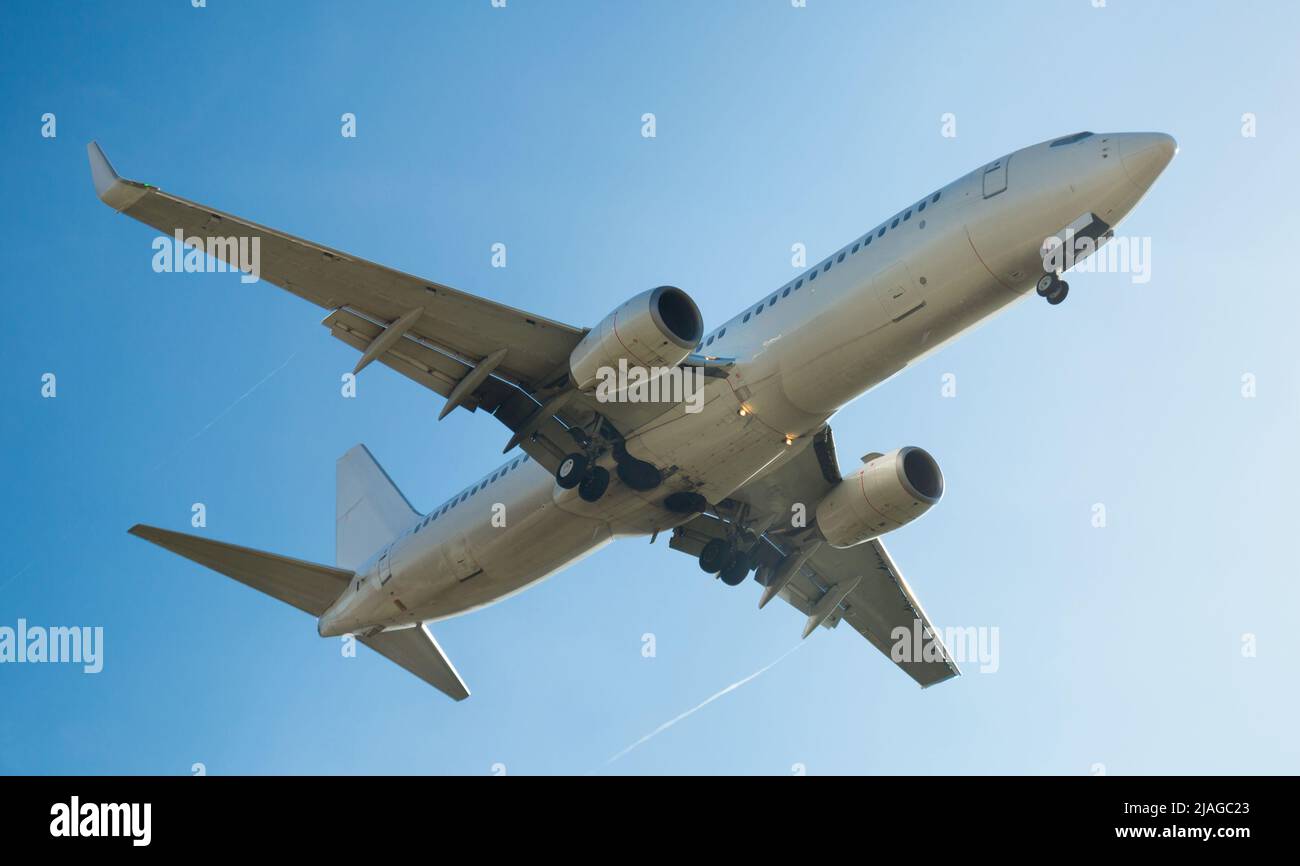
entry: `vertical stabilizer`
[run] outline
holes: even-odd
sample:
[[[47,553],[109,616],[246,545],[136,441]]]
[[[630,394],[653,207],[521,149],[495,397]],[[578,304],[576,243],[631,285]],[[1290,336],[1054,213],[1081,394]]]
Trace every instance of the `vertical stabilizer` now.
[[[355,570],[382,547],[393,540],[419,517],[417,513],[364,445],[358,444],[338,459],[336,477],[336,562],[340,568]]]

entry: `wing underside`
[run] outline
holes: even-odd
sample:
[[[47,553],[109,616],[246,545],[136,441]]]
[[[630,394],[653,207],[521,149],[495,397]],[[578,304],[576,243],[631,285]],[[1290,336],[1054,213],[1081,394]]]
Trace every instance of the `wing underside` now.
[[[725,505],[740,507],[750,520],[766,525],[770,530],[759,534],[757,558],[765,564],[758,572],[766,590],[761,604],[776,596],[806,616],[805,636],[817,626],[833,629],[844,621],[924,688],[961,674],[943,640],[880,539],[844,549],[808,544],[812,531],[794,533],[777,529],[778,515],[790,515],[792,504],[802,503],[809,512],[840,478],[830,427],[825,427],[777,468],[740,488]],[[700,516],[674,531],[670,546],[696,556],[712,538],[728,538],[734,532],[727,519],[716,513]],[[768,587],[782,562],[799,556],[801,549],[809,551],[801,563],[780,586]]]
[[[329,311],[323,322],[332,335],[363,353],[363,364],[378,361],[446,398],[455,394],[457,406],[489,412],[513,432],[526,431],[518,440],[531,457],[552,468],[569,449],[566,428],[579,417],[567,417],[557,405],[547,412],[540,412],[567,384],[568,356],[586,331],[382,266],[118,176],[96,143],[87,146],[97,195],[110,207],[173,238],[179,233],[188,247],[202,246],[207,254],[235,269],[256,259],[255,276]],[[459,383],[474,385],[457,393]]]

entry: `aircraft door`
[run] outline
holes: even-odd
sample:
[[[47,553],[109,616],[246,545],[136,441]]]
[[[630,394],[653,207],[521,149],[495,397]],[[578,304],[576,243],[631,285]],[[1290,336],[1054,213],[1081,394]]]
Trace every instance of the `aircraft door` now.
[[[988,199],[1006,190],[1008,179],[1008,169],[1009,157],[1005,157],[996,161],[985,168],[983,174],[983,198]]]
[[[467,537],[457,532],[443,547],[443,552],[448,566],[458,581],[465,581],[482,573],[482,569],[472,555]]]
[[[892,321],[898,321],[924,304],[920,289],[905,262],[899,261],[888,266],[874,278],[874,290],[887,317]]]
[[[391,577],[391,559],[390,555],[392,547],[391,545],[385,548],[378,561],[377,572],[381,586],[385,585]]]

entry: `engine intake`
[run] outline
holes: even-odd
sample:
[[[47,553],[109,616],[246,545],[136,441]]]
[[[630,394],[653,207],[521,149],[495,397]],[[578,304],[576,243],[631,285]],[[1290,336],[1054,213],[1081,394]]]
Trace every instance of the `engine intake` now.
[[[677,366],[688,356],[703,336],[703,319],[696,304],[684,290],[670,286],[662,286],[634,296],[616,309],[591,330],[574,349],[570,358],[570,370],[575,385],[579,390],[588,391],[597,384],[600,368],[617,368],[620,361],[646,368]]]
[[[823,537],[833,547],[846,548],[868,541],[913,521],[939,501],[944,491],[943,476],[935,459],[923,449],[908,446],[870,459],[863,466],[836,485],[819,503],[816,510],[817,525]]]

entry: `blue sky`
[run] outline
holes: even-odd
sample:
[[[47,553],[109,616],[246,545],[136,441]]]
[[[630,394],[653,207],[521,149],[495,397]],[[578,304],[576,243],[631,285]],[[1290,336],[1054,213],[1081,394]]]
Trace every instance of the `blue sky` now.
[[[280,3],[12,3],[1,14],[6,322],[0,392],[7,542],[0,550],[0,624],[103,626],[104,671],[88,676],[72,665],[0,665],[0,773],[260,773],[639,773],[1097,773],[1300,773],[1294,678],[1300,653],[1294,514],[1300,405],[1288,252],[1294,244],[1296,8],[1290,3],[1071,1],[994,3],[594,2]],[[191,503],[205,503],[211,537],[318,561],[333,560],[334,459],[364,441],[416,505],[427,509],[495,464],[508,433],[488,417],[461,412],[435,424],[440,399],[379,366],[366,371],[354,401],[338,396],[356,355],[318,325],[324,312],[273,287],[222,275],[154,274],[150,229],[110,212],[92,195],[84,144],[97,138],[122,174],[334,247],[580,326],[594,323],[629,295],[666,282],[686,288],[713,324],[791,277],[790,244],[804,242],[813,261],[934,188],[1014,148],[1081,129],[1169,131],[1182,151],[1121,232],[1152,238],[1152,281],[1135,286],[1125,274],[1076,274],[1066,304],[1022,303],[856,402],[832,421],[842,461],[912,443],[937,455],[949,485],[943,504],[887,542],[932,617],[942,625],[998,627],[1001,668],[922,691],[848,629],[817,633],[796,652],[803,617],[781,604],[757,611],[758,587],[725,588],[663,542],[621,541],[518,597],[434,629],[475,694],[457,705],[364,648],[350,660],[303,615],[125,534],[138,520],[188,531]],[[617,759],[630,743],[781,657],[781,662]],[[495,242],[508,244],[509,267],[489,266]],[[357,138],[339,135],[342,113],[357,115]],[[640,137],[643,113],[657,115],[657,138]],[[45,372],[57,374],[57,398],[40,396]],[[44,113],[57,115],[57,138],[41,137]],[[940,396],[943,374],[956,375],[957,397]],[[956,115],[956,138],[940,135],[943,114]],[[656,635],[656,658],[640,654],[645,633]],[[1107,526],[1093,528],[1093,504],[1106,505]],[[1245,113],[1257,116],[1257,136],[1241,135]],[[1255,635],[1257,656],[1242,657],[1243,634]]]

